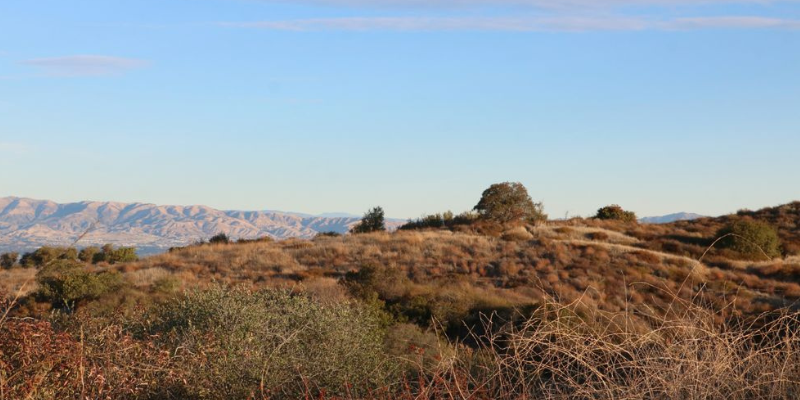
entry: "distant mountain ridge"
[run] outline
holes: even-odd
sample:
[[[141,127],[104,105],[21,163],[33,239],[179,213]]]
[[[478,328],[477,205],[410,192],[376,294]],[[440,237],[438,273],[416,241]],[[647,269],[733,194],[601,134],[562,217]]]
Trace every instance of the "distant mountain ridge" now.
[[[356,216],[342,216],[331,214],[336,216],[317,216],[295,213],[268,211],[224,211],[205,206],[162,206],[145,203],[100,202],[88,201],[61,204],[52,201],[15,197],[2,197],[0,201],[0,251],[28,250],[46,245],[71,245],[77,238],[86,233],[78,243],[78,247],[111,243],[116,245],[135,246],[145,253],[164,251],[170,247],[186,245],[222,232],[234,238],[255,238],[267,236],[277,239],[314,237],[318,232],[332,231],[345,233],[361,219]],[[405,221],[399,220],[387,220],[387,227],[394,229]]]
[[[646,217],[638,219],[640,223],[661,224],[669,223],[673,222],[680,221],[692,220],[705,217],[705,216],[693,213],[682,212],[678,213],[675,213],[662,216]]]

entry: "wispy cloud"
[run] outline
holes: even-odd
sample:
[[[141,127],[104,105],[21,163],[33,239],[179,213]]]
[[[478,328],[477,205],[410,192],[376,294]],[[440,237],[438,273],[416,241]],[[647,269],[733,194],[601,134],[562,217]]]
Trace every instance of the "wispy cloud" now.
[[[297,2],[311,4],[338,6],[367,7],[402,7],[419,8],[481,6],[527,6],[531,7],[564,9],[571,8],[604,8],[622,6],[664,6],[668,7],[679,6],[719,5],[724,4],[750,4],[761,5],[779,3],[798,3],[800,0],[297,0]],[[276,2],[276,0],[260,0],[264,2]]]
[[[557,16],[534,18],[497,17],[476,18],[472,17],[369,17],[325,18],[246,22],[224,22],[219,25],[230,27],[293,31],[506,31],[529,32],[563,32],[608,31],[673,30],[710,29],[718,28],[731,29],[753,29],[762,28],[785,29],[800,29],[800,20],[757,17],[731,17],[727,16],[715,17],[681,18],[669,20],[650,19],[642,17],[563,17]]]
[[[40,68],[45,70],[52,75],[65,76],[96,76],[120,74],[126,71],[147,66],[149,62],[144,60],[98,55],[74,55],[70,56],[32,59],[23,61],[23,64]]]

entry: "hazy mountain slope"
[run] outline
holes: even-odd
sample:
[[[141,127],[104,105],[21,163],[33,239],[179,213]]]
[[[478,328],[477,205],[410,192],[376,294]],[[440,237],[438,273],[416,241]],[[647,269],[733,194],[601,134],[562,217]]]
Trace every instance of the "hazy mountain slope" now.
[[[669,223],[679,221],[692,220],[705,217],[696,213],[679,212],[681,213],[667,214],[669,215],[660,216],[644,217],[639,219],[639,223],[649,223],[658,224]]]
[[[204,206],[162,206],[141,203],[85,202],[59,204],[51,201],[12,197],[0,198],[0,250],[24,250],[47,245],[70,245],[81,235],[87,233],[79,242],[79,246],[84,245],[110,243],[136,246],[149,253],[175,246],[185,245],[221,232],[235,238],[254,238],[268,236],[278,239],[294,237],[309,238],[322,231],[347,232],[351,226],[359,221],[360,217],[324,217],[264,211],[224,211]],[[400,221],[393,220],[386,223],[391,228],[398,226]]]

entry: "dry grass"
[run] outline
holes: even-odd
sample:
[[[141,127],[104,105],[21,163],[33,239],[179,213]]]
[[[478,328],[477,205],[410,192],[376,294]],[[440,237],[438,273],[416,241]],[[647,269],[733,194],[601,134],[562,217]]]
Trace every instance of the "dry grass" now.
[[[800,335],[796,330],[799,320],[797,315],[786,315],[768,322],[758,328],[747,325],[715,325],[708,309],[684,303],[685,312],[678,316],[666,318],[652,315],[656,328],[644,332],[630,329],[627,316],[618,314],[597,314],[592,316],[594,323],[577,316],[575,306],[549,302],[542,313],[518,326],[480,338],[482,345],[478,350],[466,350],[446,363],[444,371],[439,371],[438,376],[453,377],[444,384],[448,394],[457,398],[564,399],[791,399],[800,394]],[[485,324],[490,325],[496,323],[487,317]]]
[[[36,270],[31,268],[14,268],[12,269],[0,269],[0,292],[12,297],[19,294],[23,297],[37,290],[37,286],[35,279]]]

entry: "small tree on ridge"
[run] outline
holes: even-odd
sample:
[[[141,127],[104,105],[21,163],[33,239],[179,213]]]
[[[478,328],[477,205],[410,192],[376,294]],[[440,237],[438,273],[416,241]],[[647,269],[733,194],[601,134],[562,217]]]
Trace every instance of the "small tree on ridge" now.
[[[384,211],[380,206],[377,206],[368,211],[357,225],[353,227],[352,232],[355,233],[366,233],[386,230],[385,224]]]
[[[492,185],[483,192],[480,201],[474,208],[485,219],[501,223],[506,223],[517,221],[528,220],[532,222],[536,222],[546,220],[547,216],[543,211],[543,207],[542,203],[534,203],[528,193],[526,188],[519,182],[505,182]]]

